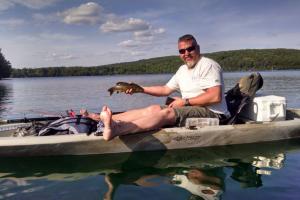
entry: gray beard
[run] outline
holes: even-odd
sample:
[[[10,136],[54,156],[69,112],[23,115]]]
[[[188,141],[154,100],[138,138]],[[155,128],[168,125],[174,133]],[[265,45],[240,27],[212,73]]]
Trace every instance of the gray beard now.
[[[190,69],[194,68],[197,63],[198,62],[186,62],[187,67]]]
[[[189,69],[191,69],[195,67],[196,65],[200,60],[202,56],[201,55],[199,59],[196,60],[198,61],[185,62],[185,63]]]

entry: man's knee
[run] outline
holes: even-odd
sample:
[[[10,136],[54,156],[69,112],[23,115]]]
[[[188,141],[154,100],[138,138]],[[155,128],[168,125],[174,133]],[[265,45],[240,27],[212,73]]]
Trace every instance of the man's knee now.
[[[160,111],[162,114],[164,119],[166,119],[170,122],[175,122],[176,118],[176,116],[175,112],[173,108],[166,108]]]
[[[145,115],[146,114],[147,115],[151,115],[158,112],[162,110],[160,105],[150,105],[152,106],[148,106],[146,109]]]

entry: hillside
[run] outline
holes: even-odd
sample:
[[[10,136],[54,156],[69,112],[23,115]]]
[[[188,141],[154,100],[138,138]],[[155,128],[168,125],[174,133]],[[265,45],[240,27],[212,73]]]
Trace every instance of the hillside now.
[[[167,57],[162,57],[147,59],[131,62],[119,63],[107,65],[88,67],[59,67],[37,68],[33,68],[13,69],[11,77],[44,77],[67,76],[82,76],[105,75],[130,74],[149,74],[170,73],[175,72],[182,63],[182,62],[178,56],[165,56]],[[224,70],[225,71],[237,71],[260,70],[272,70],[295,69],[300,69],[300,50],[294,49],[246,49],[244,50],[225,51],[205,54],[205,56],[213,59],[220,63]]]

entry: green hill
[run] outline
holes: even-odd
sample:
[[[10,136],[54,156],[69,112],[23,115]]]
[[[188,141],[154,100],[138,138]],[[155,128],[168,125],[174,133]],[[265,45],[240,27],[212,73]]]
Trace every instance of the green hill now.
[[[218,61],[225,70],[226,71],[247,71],[251,69],[260,70],[272,70],[295,69],[300,69],[300,50],[294,49],[247,49],[245,50],[225,51],[207,54],[206,56]]]
[[[44,77],[67,76],[82,76],[105,75],[130,74],[148,74],[171,73],[175,72],[182,63],[182,62],[178,56],[165,56],[167,57],[162,57],[147,59],[136,61],[89,67],[58,67],[36,68],[13,69],[11,77]],[[225,71],[237,71],[260,70],[272,70],[295,69],[300,69],[300,50],[294,49],[244,49],[246,50],[222,51],[223,52],[208,53],[204,54],[205,56],[213,59],[220,63],[224,70]]]

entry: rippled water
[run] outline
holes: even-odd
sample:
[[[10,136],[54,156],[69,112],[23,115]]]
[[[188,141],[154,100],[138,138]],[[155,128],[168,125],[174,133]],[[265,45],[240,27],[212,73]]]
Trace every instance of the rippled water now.
[[[239,145],[224,147],[169,151],[147,152],[114,155],[96,156],[72,156],[50,157],[18,158],[1,158],[0,173],[0,199],[150,199],[254,199],[299,199],[299,183],[300,179],[299,160],[300,147],[299,140],[268,143],[252,145]]]
[[[0,80],[0,117],[9,118],[43,114],[59,114],[64,112],[68,109],[78,110],[83,107],[93,111],[99,111],[103,105],[107,105],[111,107],[113,111],[122,111],[134,108],[141,107],[156,103],[161,104],[165,101],[165,97],[154,97],[142,94],[134,94],[133,96],[120,94],[109,96],[107,89],[113,86],[118,81],[136,82],[142,85],[158,85],[166,83],[172,75],[169,74],[165,75],[143,75],[121,76],[74,77],[42,78],[13,79]],[[259,91],[260,93],[284,96],[287,98],[288,107],[299,107],[300,101],[300,71],[274,71],[272,72],[262,72],[264,79],[264,84],[263,89]],[[224,77],[227,90],[231,88],[239,78],[248,73],[225,73]]]
[[[300,140],[266,143],[247,145],[237,145],[224,147],[169,151],[149,152],[100,156],[70,156],[23,158],[0,158],[0,199],[162,199],[299,199],[300,192]],[[155,103],[163,103],[165,99],[139,94],[129,96],[122,94],[109,96],[107,89],[112,86],[118,81],[132,81],[143,85],[164,84],[172,75],[140,75],[138,76],[121,76],[50,78],[11,79],[0,81],[0,118],[9,118],[50,114],[59,114],[70,108],[78,111],[82,106],[97,112],[104,104],[108,105],[115,111],[120,111]],[[300,108],[300,71],[276,71],[274,72],[262,72],[265,83],[260,93],[286,96],[288,107]],[[231,88],[241,75],[246,73],[225,73],[226,89]]]

